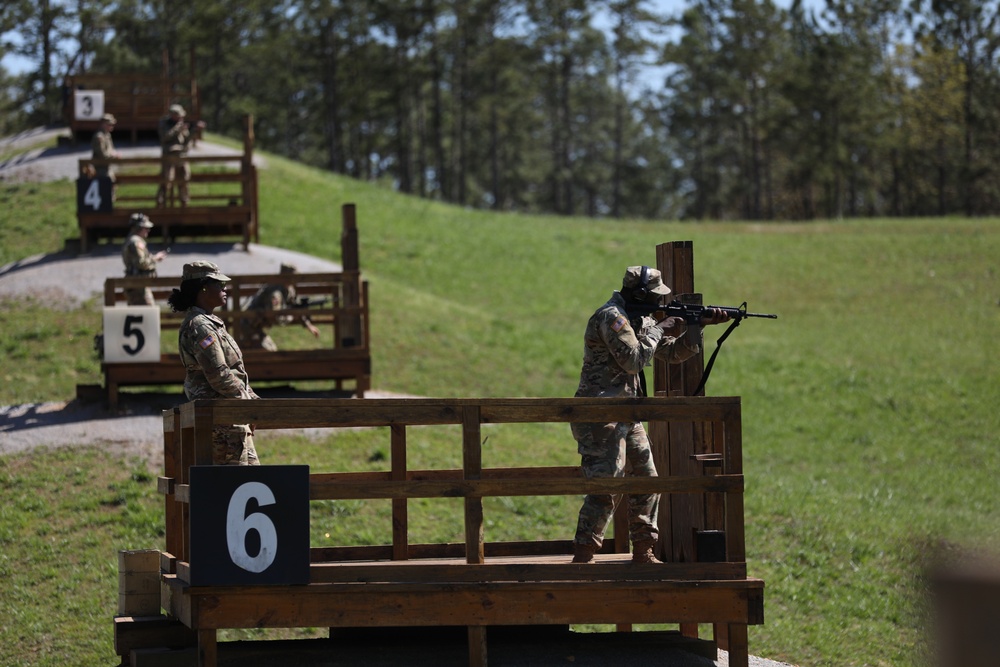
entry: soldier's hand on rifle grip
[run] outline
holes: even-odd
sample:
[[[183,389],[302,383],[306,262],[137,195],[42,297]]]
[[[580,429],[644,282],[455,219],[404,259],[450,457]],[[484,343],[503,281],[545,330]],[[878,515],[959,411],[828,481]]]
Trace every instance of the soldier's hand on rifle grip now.
[[[706,326],[710,325],[719,324],[730,320],[730,314],[718,308],[710,308],[705,310],[702,316],[701,321],[702,326]]]
[[[686,326],[683,318],[679,317],[668,317],[656,323],[663,331],[665,335],[675,337],[675,338],[680,336],[684,333]]]

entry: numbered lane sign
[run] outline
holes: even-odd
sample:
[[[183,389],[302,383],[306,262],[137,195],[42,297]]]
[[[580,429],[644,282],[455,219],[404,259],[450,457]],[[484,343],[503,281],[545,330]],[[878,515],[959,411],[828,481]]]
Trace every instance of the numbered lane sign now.
[[[240,585],[296,585],[309,584],[309,465],[291,466],[193,466],[190,470],[190,586]]]
[[[107,176],[102,176],[91,178],[81,176],[77,181],[77,204],[78,212],[111,212],[113,208],[113,184],[111,178]]]
[[[84,121],[90,120],[95,121],[100,119],[104,113],[104,90],[74,90],[74,119]]]
[[[160,342],[160,309],[156,306],[129,306],[125,307],[105,307],[103,313],[104,363],[139,362],[157,362],[161,361]]]

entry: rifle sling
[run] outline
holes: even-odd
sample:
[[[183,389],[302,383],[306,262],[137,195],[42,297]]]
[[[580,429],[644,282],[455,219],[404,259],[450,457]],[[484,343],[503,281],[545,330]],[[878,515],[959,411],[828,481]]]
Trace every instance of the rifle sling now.
[[[706,366],[700,382],[693,394],[696,396],[701,394],[708,379],[717,356],[722,346],[726,339],[731,333],[741,322],[743,318],[741,317],[734,320],[721,337],[717,340],[716,347],[712,354],[708,363]]]

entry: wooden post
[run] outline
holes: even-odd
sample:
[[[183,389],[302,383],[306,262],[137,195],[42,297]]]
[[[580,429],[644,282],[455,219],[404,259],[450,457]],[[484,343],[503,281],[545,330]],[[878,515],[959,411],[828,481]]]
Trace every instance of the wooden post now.
[[[406,498],[392,499],[392,560],[407,560],[409,556],[408,551],[408,502]],[[393,481],[405,481],[407,476],[406,463],[406,426],[402,424],[392,424],[391,428],[391,477]]]
[[[355,204],[345,204],[342,208],[342,220],[341,251],[343,271],[346,276],[354,276],[350,279],[345,281],[344,290],[344,305],[348,308],[360,307],[361,301],[361,282]],[[360,314],[347,317],[340,330],[340,339],[336,341],[337,346],[343,348],[356,347],[362,344],[363,336]]]
[[[466,406],[463,411],[463,480],[479,480],[482,476],[482,466],[480,408],[476,406]],[[483,511],[482,497],[466,497],[465,505],[466,561],[471,564],[483,564],[485,559]]]
[[[703,525],[704,497],[691,494],[661,495],[658,523],[660,539],[657,549],[660,559],[671,562],[692,562],[696,560],[694,540],[696,530]],[[695,475],[700,473],[699,465],[692,457],[705,449],[700,445],[702,434],[698,424],[650,422],[650,438],[655,464],[660,475]],[[700,303],[700,295],[695,295],[694,276],[693,243],[689,241],[677,241],[658,245],[656,249],[657,265],[664,282],[672,291],[670,298],[679,298],[685,301]],[[654,396],[691,396],[700,381],[703,365],[703,352],[680,364],[668,364],[657,359],[654,369]],[[681,623],[681,632],[686,636],[698,638],[698,625],[693,623]],[[698,334],[695,327],[692,335]]]

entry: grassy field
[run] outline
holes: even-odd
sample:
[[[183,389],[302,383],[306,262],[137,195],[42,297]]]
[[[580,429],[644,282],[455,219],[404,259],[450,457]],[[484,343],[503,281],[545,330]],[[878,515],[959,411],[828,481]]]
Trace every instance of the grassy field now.
[[[576,387],[585,321],[618,284],[625,265],[654,262],[654,245],[673,240],[694,241],[696,286],[708,303],[735,305],[747,299],[752,310],[779,313],[778,321],[748,320],[726,342],[706,391],[711,395],[739,395],[743,402],[748,565],[751,575],[765,579],[765,625],[750,628],[751,653],[804,666],[907,666],[925,663],[928,654],[925,568],[941,554],[965,547],[1000,551],[1000,494],[993,476],[999,468],[995,327],[999,313],[996,258],[1000,256],[1000,225],[996,219],[876,220],[790,224],[662,223],[488,214],[414,199],[269,157],[261,175],[261,242],[338,260],[341,204],[357,204],[362,268],[371,285],[374,388],[430,396],[570,396]],[[0,663],[14,665],[112,664],[111,625],[116,593],[116,550],[161,546],[160,499],[155,493],[155,471],[97,450],[0,457],[0,608],[17,611],[0,616]],[[67,314],[35,300],[2,303],[0,405],[73,398],[75,384],[101,382],[90,345],[101,320],[95,302]],[[75,233],[71,183],[0,187],[0,264],[58,248]],[[267,463],[307,462],[317,465],[378,465],[385,442],[359,435],[322,442],[266,439],[259,448]],[[313,540],[364,541],[385,508],[330,503],[313,509]],[[494,530],[511,537],[570,537],[573,503],[541,508],[519,503]],[[565,430],[542,428],[505,453],[511,460],[542,455],[561,465],[576,463],[575,445]],[[435,509],[412,522],[429,539],[451,539],[461,509]],[[420,448],[429,457],[455,456],[448,442],[431,437]]]

